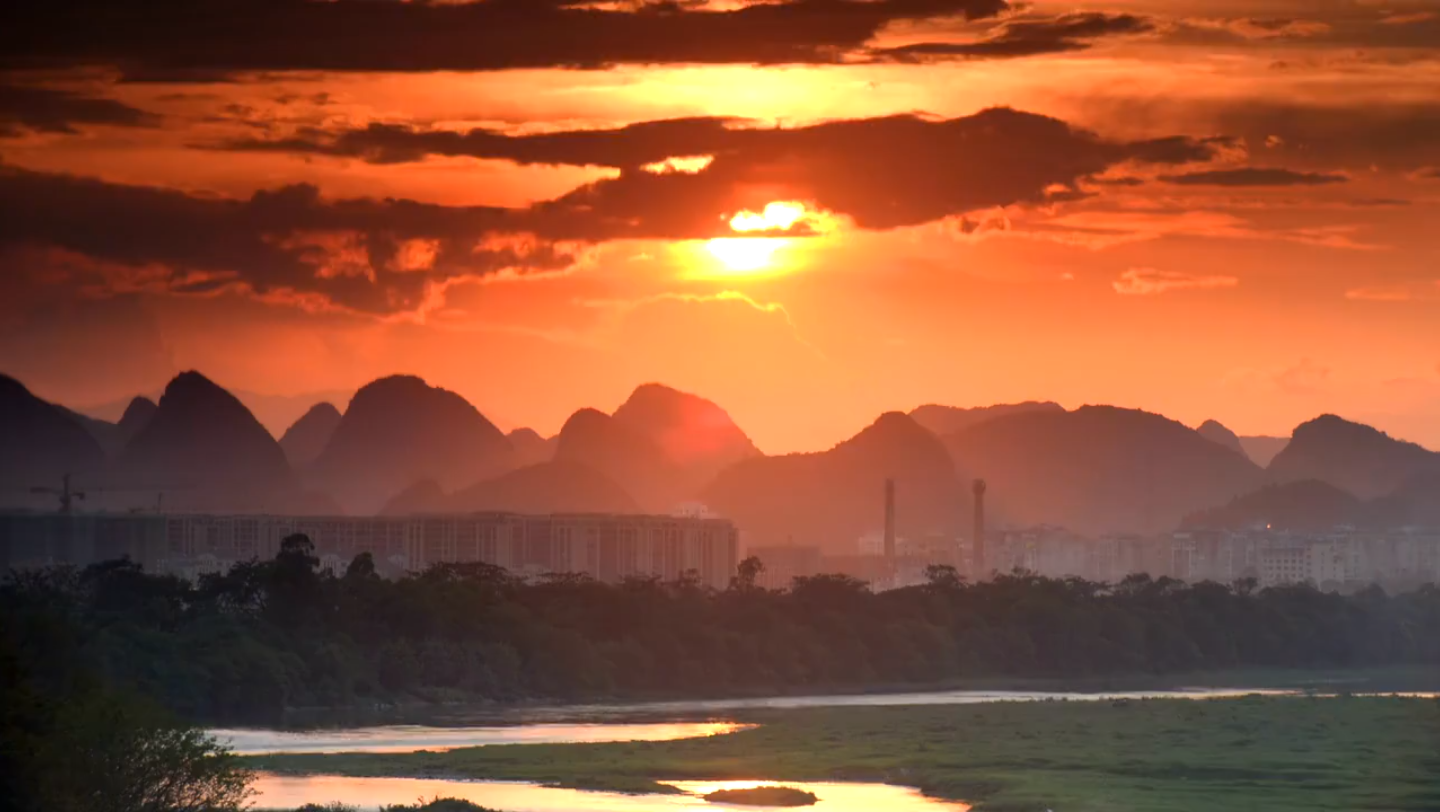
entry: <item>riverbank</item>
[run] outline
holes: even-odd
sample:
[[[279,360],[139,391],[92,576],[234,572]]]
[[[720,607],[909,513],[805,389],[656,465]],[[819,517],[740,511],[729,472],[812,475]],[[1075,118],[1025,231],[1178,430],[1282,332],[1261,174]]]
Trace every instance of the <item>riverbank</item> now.
[[[282,755],[246,759],[248,766],[278,773],[514,780],[583,788],[644,792],[661,790],[664,779],[760,779],[780,781],[873,781],[914,786],[935,797],[974,803],[979,810],[1144,810],[1158,812],[1209,812],[1216,809],[1261,809],[1277,812],[1311,812],[1380,809],[1404,812],[1440,809],[1440,700],[1419,698],[1294,696],[1229,699],[1000,703],[978,705],[748,711],[736,717],[762,726],[726,736],[669,742],[578,745],[524,745],[460,749],[442,753]]]
[[[536,697],[503,701],[455,693],[430,696],[410,696],[382,705],[292,708],[277,725],[281,729],[375,726],[389,724],[518,724],[544,722],[578,723],[661,718],[670,721],[696,721],[750,705],[783,704],[795,698],[837,700],[849,697],[900,697],[913,694],[964,691],[1056,693],[1093,693],[1175,691],[1202,686],[1206,688],[1334,693],[1440,692],[1440,669],[1428,667],[1393,667],[1380,669],[1245,669],[1167,674],[1121,674],[1058,678],[1013,678],[993,677],[923,683],[878,684],[859,689],[852,685],[817,691],[742,691],[702,695],[659,692],[636,695],[594,695],[563,700]]]

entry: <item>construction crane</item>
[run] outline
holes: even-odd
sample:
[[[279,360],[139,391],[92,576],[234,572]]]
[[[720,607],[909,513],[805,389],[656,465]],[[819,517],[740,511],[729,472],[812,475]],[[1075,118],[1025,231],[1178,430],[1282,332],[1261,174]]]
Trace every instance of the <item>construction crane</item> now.
[[[62,476],[62,484],[60,488],[37,486],[30,488],[31,494],[47,494],[59,497],[60,511],[63,514],[71,514],[74,500],[87,498],[85,492],[73,490],[71,486],[71,475],[67,473]]]

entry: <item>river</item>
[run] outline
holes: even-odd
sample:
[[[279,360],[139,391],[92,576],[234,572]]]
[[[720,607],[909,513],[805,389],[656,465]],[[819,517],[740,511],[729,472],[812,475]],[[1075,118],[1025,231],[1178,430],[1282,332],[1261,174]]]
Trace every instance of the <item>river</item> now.
[[[427,716],[431,721],[443,718],[446,724],[395,725],[291,731],[228,729],[211,732],[242,754],[365,752],[406,752],[515,744],[660,741],[726,734],[746,726],[723,717],[740,710],[759,709],[970,704],[1007,701],[1108,701],[1153,698],[1215,698],[1262,693],[1279,694],[1291,692],[1196,688],[1187,690],[1085,693],[999,691],[952,691],[885,694],[806,696],[626,704],[598,704],[492,710],[455,710]],[[702,796],[719,788],[748,788],[762,782],[720,782],[668,781],[686,794],[637,796],[546,787],[523,783],[407,778],[261,775],[256,782],[256,809],[292,809],[305,804],[338,802],[365,810],[438,797],[460,798],[507,812],[592,812],[742,808],[706,802]],[[961,812],[969,807],[927,798],[911,788],[879,784],[839,783],[785,783],[812,792],[821,799],[815,807],[828,812],[858,812],[881,809],[891,812]]]

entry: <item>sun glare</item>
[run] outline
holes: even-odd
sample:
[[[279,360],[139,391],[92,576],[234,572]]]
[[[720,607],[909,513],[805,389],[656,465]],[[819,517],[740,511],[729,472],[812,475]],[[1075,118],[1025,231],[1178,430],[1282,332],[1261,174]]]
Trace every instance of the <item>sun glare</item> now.
[[[742,211],[734,215],[730,221],[730,229],[739,232],[778,230],[788,230],[805,217],[807,212],[803,203],[791,201],[775,201],[766,205],[762,212]]]
[[[724,266],[727,272],[745,274],[754,273],[770,268],[775,252],[790,241],[780,238],[756,237],[743,237],[739,238],[718,238],[709,240],[706,246],[707,251]]]
[[[776,253],[794,243],[792,239],[772,235],[776,232],[789,232],[802,225],[808,234],[827,233],[835,228],[832,219],[825,213],[808,210],[804,203],[796,201],[771,201],[760,211],[743,210],[733,214],[728,223],[731,231],[740,234],[754,233],[758,235],[714,238],[705,243],[705,250],[719,263],[726,275],[751,275],[773,270],[777,263]]]

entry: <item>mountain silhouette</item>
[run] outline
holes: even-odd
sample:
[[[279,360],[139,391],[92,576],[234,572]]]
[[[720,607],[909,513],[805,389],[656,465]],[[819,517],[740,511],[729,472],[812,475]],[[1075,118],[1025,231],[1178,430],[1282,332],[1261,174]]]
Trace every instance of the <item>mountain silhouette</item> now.
[[[66,411],[35,396],[21,382],[0,374],[0,503],[11,505],[30,505],[38,501],[29,494],[30,487],[59,487],[61,477],[68,473],[80,476],[94,471],[103,463],[104,453],[96,439]],[[47,508],[55,501],[46,496],[43,501]]]
[[[508,433],[507,437],[513,449],[516,465],[522,467],[550,461],[554,457],[556,443],[554,438],[545,438],[533,429],[527,428],[518,428]]]
[[[1263,483],[1264,472],[1246,457],[1201,436],[1198,432],[1158,414],[1107,406],[1088,406],[1069,412],[1031,412],[995,418],[945,438],[957,463],[987,481],[997,517],[1018,525],[1053,524],[1088,533],[1169,531],[1198,506],[1222,504],[1236,496],[1253,490]]]
[[[1241,436],[1240,441],[1241,445],[1247,456],[1258,465],[1262,467],[1268,467],[1273,460],[1290,442],[1290,437],[1252,436]]]
[[[1244,456],[1246,453],[1238,435],[1219,422],[1212,419],[1204,422],[1197,428],[1197,432],[1207,439]]]
[[[1415,444],[1398,440],[1369,426],[1345,420],[1335,415],[1323,415],[1296,428],[1287,447],[1276,456],[1267,469],[1276,481],[1319,479],[1363,498],[1375,498],[1393,493],[1414,476],[1429,471],[1440,470],[1440,455]]]
[[[512,467],[512,451],[506,436],[460,395],[428,384],[415,376],[393,376],[369,383],[355,394],[325,447],[309,469],[309,480],[351,512],[374,513],[394,494],[416,482],[430,478],[443,488],[461,487],[498,474]]]
[[[691,494],[686,493],[687,483],[679,467],[650,437],[618,419],[596,409],[580,409],[568,419],[557,438],[554,461],[588,466],[617,483],[645,509],[654,512],[665,512]]]
[[[318,458],[330,440],[342,418],[338,409],[327,401],[314,406],[286,430],[279,443],[291,465],[299,467],[309,464]]]
[[[189,508],[250,510],[275,507],[273,497],[293,490],[293,478],[279,444],[238,399],[197,372],[183,372],[168,384],[154,414],[125,447],[115,468],[118,478],[113,487],[166,491],[167,505]]]
[[[389,502],[382,512],[387,515],[402,515],[432,513],[466,513],[496,511],[535,514],[564,513],[638,513],[640,509],[632,498],[616,483],[591,467],[564,461],[552,461],[524,467],[447,495],[434,481],[426,480],[408,488]]]
[[[859,434],[824,452],[744,459],[724,470],[702,493],[701,498],[715,513],[733,519],[754,544],[794,543],[820,546],[833,552],[854,552],[858,537],[884,528],[884,480],[895,479],[898,534],[956,533],[969,516],[969,492],[941,441],[909,416],[896,412],[885,414]]]
[[[56,407],[82,426],[99,444],[107,456],[112,457],[118,456],[139,431],[147,424],[158,408],[154,401],[138,395],[128,403],[118,422],[112,422],[56,404]]]
[[[761,455],[750,438],[735,424],[726,411],[711,401],[658,383],[647,383],[636,388],[629,397],[613,414],[615,420],[648,438],[673,462],[687,472],[696,485],[707,482],[722,469],[740,460]]]
[[[1039,412],[1051,413],[1065,411],[1064,407],[1054,402],[1027,401],[1014,404],[999,404],[985,407],[963,408],[932,404],[922,405],[908,413],[918,424],[943,437],[991,419],[1016,414]]]
[[[99,445],[106,456],[114,456],[126,445],[119,428],[116,424],[86,415],[59,404],[51,404],[67,417],[82,427]]]
[[[1371,518],[1365,504],[1361,499],[1326,482],[1311,479],[1265,486],[1259,490],[1236,498],[1225,505],[1197,512],[1185,518],[1181,529],[1212,529],[1233,530],[1265,528],[1277,531],[1326,531],[1342,525],[1356,526],[1369,524]]]
[[[117,424],[122,445],[128,444],[150,421],[158,410],[158,405],[147,397],[137,396],[130,401]]]

